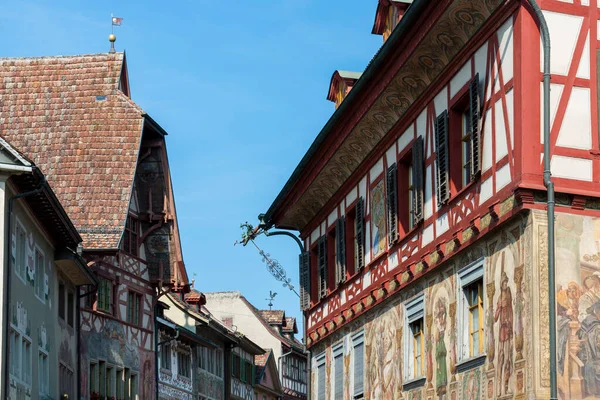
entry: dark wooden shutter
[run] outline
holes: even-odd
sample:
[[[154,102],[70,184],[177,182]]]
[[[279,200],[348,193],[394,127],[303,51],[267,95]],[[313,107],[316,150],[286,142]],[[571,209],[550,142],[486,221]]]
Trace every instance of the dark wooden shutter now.
[[[470,108],[470,122],[472,146],[471,153],[471,178],[473,179],[477,177],[480,172],[481,136],[480,138],[480,110],[479,79],[479,74],[476,74],[470,84],[469,90]]]
[[[365,265],[365,249],[364,214],[364,200],[361,196],[358,200],[356,204],[356,211],[355,222],[356,226],[355,247],[355,252],[356,258],[355,267],[357,271],[362,269]]]
[[[413,226],[415,226],[423,220],[424,186],[425,179],[424,168],[425,168],[424,161],[424,152],[423,137],[419,135],[413,145],[412,152],[412,169],[413,195],[413,215],[409,217],[413,218]]]
[[[325,297],[327,293],[327,238],[325,234],[324,236],[320,237],[318,243],[318,260],[319,282],[319,294],[320,298]]]
[[[387,198],[388,231],[388,242],[390,246],[398,240],[398,212],[397,214],[398,207],[397,184],[397,164],[393,163],[388,169],[386,174]]]
[[[440,207],[446,203],[450,198],[449,175],[448,142],[448,113],[446,109],[437,117],[435,127],[436,154],[437,160],[437,167],[436,171],[437,181],[437,193],[438,207]]]
[[[309,308],[310,304],[310,253],[305,251],[299,255],[300,287],[300,302],[301,310],[303,311]]]
[[[346,267],[345,230],[345,218],[341,216],[336,222],[336,285],[344,281],[346,276]]]

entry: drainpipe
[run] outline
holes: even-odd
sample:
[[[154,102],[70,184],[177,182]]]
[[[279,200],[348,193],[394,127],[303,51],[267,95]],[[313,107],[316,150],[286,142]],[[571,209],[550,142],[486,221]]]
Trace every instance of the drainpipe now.
[[[12,243],[11,225],[14,200],[26,197],[40,193],[47,183],[44,175],[40,173],[41,179],[38,188],[25,192],[12,195],[8,201],[8,208],[6,248],[8,252],[7,272],[5,278],[6,291],[4,312],[5,328],[5,344],[4,353],[5,351],[4,364],[5,368],[4,372],[5,392],[4,394],[8,400],[8,395],[10,375],[10,343],[9,345],[10,327],[9,315],[11,292],[12,264],[12,253],[11,249]],[[32,167],[33,172],[37,167]]]
[[[550,372],[550,400],[557,400],[556,342],[555,277],[555,234],[554,230],[555,220],[554,210],[555,206],[554,184],[551,179],[550,128],[550,51],[551,47],[550,38],[548,27],[543,14],[536,0],[528,0],[528,1],[534,12],[539,23],[543,50],[543,124],[544,150],[544,169],[543,176],[544,184],[547,189],[547,208],[548,230],[548,278],[549,300],[549,322]]]

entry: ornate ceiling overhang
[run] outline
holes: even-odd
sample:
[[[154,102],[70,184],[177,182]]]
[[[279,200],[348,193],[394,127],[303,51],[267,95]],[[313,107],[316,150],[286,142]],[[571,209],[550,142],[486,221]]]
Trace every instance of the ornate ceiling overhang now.
[[[269,211],[269,216],[277,227],[302,230],[321,210],[397,123],[405,116],[412,105],[420,99],[431,85],[444,75],[445,70],[494,14],[512,0],[453,0],[446,8],[398,68],[394,77],[378,96],[373,103],[324,165],[315,175],[314,179],[304,188],[297,183],[302,180],[306,180],[306,168],[300,172],[302,179],[297,179],[284,189]],[[401,32],[405,38],[410,38],[413,31]],[[337,132],[337,127],[327,132],[328,136]],[[410,51],[403,46],[394,52]],[[374,71],[381,74],[385,71]],[[370,71],[366,70],[364,76]]]

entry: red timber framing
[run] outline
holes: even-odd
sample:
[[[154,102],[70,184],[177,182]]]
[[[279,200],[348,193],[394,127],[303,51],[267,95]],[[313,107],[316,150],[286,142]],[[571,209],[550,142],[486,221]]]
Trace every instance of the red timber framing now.
[[[539,30],[524,1],[507,1],[493,14],[444,69],[442,74],[432,82],[336,190],[312,215],[307,223],[295,226],[283,222],[289,210],[296,207],[357,125],[370,113],[386,89],[395,84],[395,75],[419,47],[426,33],[434,28],[447,9],[465,2],[456,0],[436,2],[428,5],[418,21],[404,37],[403,46],[382,63],[376,79],[368,83],[368,89],[354,89],[352,95],[361,96],[340,109],[348,118],[337,124],[319,145],[293,186],[276,206],[271,217],[277,227],[299,229],[308,249],[315,249],[316,239],[332,231],[336,219],[346,215],[346,249],[351,248],[356,201],[363,197],[366,211],[370,209],[369,191],[384,177],[388,167],[409,155],[416,137],[423,136],[425,150],[426,198],[424,221],[408,231],[400,228],[398,241],[390,245],[385,237],[385,250],[375,256],[367,244],[365,269],[354,268],[354,257],[347,257],[346,281],[339,285],[329,283],[327,297],[318,299],[316,252],[311,253],[311,305],[307,312],[308,346],[312,345],[423,275],[524,209],[543,209],[542,160],[540,101],[540,47]],[[574,214],[600,215],[600,202],[586,197],[600,192],[600,151],[598,137],[598,101],[597,55],[600,45],[597,34],[598,0],[573,0],[573,4],[552,0],[542,0],[542,8],[547,12],[578,17],[581,21],[573,47],[573,60],[564,74],[552,72],[552,84],[564,86],[555,102],[552,131],[554,155],[589,160],[594,164],[589,182],[556,176],[557,192],[573,194],[565,197],[559,207],[566,207]],[[481,174],[468,184],[450,185],[450,200],[438,209],[435,190],[436,149],[434,145],[436,117],[443,111],[462,105],[469,88],[469,82],[477,73],[481,77]],[[587,88],[590,94],[589,113],[591,121],[589,150],[557,144],[563,120],[568,117],[568,106],[573,88]],[[508,66],[504,62],[507,38],[499,33],[507,24],[512,24],[510,39],[513,53]],[[372,240],[371,215],[367,212],[365,216],[367,243]],[[581,77],[581,60],[590,60],[588,77]],[[452,89],[455,78],[461,74],[469,76]],[[330,280],[334,263],[328,263]]]

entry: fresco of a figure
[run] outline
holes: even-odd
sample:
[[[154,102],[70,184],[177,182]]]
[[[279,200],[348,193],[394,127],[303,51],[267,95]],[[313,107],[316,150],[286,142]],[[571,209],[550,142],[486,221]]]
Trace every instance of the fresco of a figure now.
[[[386,225],[385,202],[384,181],[382,180],[372,188],[370,194],[371,218],[372,245],[373,257],[375,257],[385,250],[386,240]]]
[[[375,399],[390,400],[394,399],[395,385],[400,384],[396,373],[400,368],[400,358],[398,352],[397,334],[396,331],[401,328],[400,306],[396,306],[386,312],[372,322],[365,335],[369,338],[366,349],[370,369],[368,372],[369,391],[371,399]]]
[[[447,371],[447,365],[446,361],[447,357],[447,351],[445,343],[446,323],[447,312],[446,311],[446,305],[443,299],[439,298],[436,303],[435,310],[435,315],[437,332],[435,338],[436,379],[436,393],[439,399],[441,400],[446,393],[448,380]]]
[[[600,399],[600,219],[563,214],[557,216],[557,285],[556,300],[557,358],[559,395],[560,399]]]
[[[495,322],[499,324],[498,349],[498,394],[507,394],[509,391],[509,380],[512,373],[513,363],[512,357],[513,351],[513,317],[514,319],[512,294],[508,284],[509,280],[505,271],[501,272],[501,283],[500,294],[497,302],[495,314]]]

